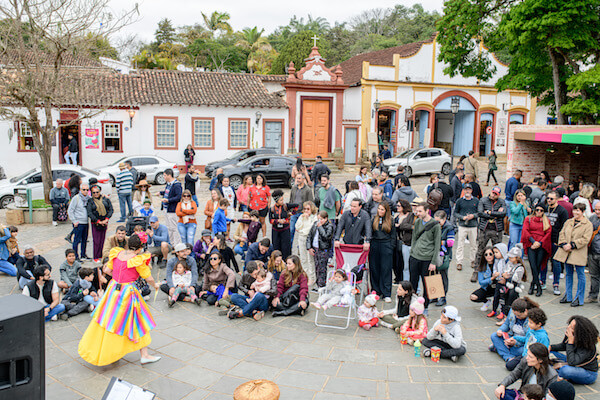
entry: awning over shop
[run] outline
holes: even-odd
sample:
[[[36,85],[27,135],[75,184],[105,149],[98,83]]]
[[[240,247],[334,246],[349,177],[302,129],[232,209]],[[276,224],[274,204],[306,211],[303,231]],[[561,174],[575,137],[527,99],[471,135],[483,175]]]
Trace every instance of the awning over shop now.
[[[515,140],[520,140],[541,142],[554,143],[576,144],[583,145],[600,145],[600,126],[593,128],[568,129],[556,130],[546,130],[524,131],[516,131],[514,136]]]

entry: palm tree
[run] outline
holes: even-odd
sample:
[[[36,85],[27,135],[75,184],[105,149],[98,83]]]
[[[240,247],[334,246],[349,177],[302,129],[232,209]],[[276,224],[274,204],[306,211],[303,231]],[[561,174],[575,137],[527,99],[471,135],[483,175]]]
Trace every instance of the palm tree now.
[[[204,22],[205,26],[208,30],[214,34],[217,31],[223,31],[228,33],[232,33],[232,28],[228,21],[230,18],[230,14],[226,12],[221,12],[215,11],[209,16],[208,16],[201,12]]]
[[[238,39],[235,45],[249,51],[247,65],[251,73],[256,70],[257,60],[256,52],[261,52],[268,54],[272,49],[266,37],[262,36],[264,29],[259,30],[256,26],[252,28],[245,28],[240,32],[237,33]]]

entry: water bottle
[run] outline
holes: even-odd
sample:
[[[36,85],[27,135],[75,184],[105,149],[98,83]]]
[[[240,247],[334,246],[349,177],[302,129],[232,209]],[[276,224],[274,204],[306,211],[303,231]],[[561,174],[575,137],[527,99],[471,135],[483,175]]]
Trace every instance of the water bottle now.
[[[420,357],[421,353],[421,343],[419,339],[417,339],[414,343],[415,358],[416,357]]]

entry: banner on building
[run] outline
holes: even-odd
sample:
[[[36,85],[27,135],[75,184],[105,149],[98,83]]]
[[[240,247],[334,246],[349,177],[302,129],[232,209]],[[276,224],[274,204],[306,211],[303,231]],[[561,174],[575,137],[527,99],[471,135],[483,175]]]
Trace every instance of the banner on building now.
[[[86,129],[85,132],[85,138],[84,145],[86,149],[99,149],[99,130],[97,129]]]

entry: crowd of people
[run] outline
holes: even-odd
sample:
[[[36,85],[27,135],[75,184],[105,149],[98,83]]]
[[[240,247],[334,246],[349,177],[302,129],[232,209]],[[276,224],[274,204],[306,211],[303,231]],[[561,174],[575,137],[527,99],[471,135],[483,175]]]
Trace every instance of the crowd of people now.
[[[459,310],[445,301],[451,287],[448,272],[452,258],[459,272],[469,263],[472,269],[471,281],[479,286],[470,296],[490,318],[496,318],[499,329],[491,335],[490,350],[501,356],[510,372],[494,392],[499,399],[538,398],[536,392],[555,394],[566,389],[557,376],[577,385],[595,382],[598,369],[596,350],[598,331],[589,319],[576,315],[569,318],[563,342],[551,345],[544,327],[548,317],[531,296],[541,297],[550,278],[554,295],[560,295],[559,280],[565,278],[565,291],[560,301],[574,307],[598,301],[600,282],[600,202],[595,185],[581,181],[572,187],[560,175],[552,179],[544,170],[529,183],[523,182],[522,171],[515,171],[502,190],[493,172],[497,169],[495,154],[490,154],[488,179],[496,180],[488,196],[483,195],[477,179],[477,161],[473,152],[461,159],[448,178],[435,174],[420,198],[400,165],[393,180],[379,156],[346,184],[344,196],[331,182],[330,171],[319,157],[310,171],[299,158],[292,172],[295,183],[287,199],[282,190],[271,190],[264,175],[246,176],[235,190],[219,168],[210,183],[210,198],[204,206],[204,229],[196,240],[201,207],[196,196],[198,174],[190,163],[182,185],[169,169],[165,171],[166,189],[151,194],[150,185],[131,165],[123,164],[116,181],[122,224],[134,215],[147,219],[147,226],[118,225],[114,235],[106,237],[108,223],[113,214],[112,203],[97,184],[57,181],[50,195],[56,222],[64,208],[73,226],[72,248],[66,251],[58,283],[50,279],[51,265],[28,245],[20,256],[16,227],[0,228],[0,271],[17,277],[24,293],[44,303],[47,320],[70,317],[85,311],[93,311],[111,287],[112,267],[121,251],[130,251],[133,238],[135,254],[148,254],[166,274],[162,282],[146,282],[148,272],[142,269],[133,282],[143,297],[150,293],[149,283],[164,293],[171,308],[179,301],[206,302],[230,318],[251,317],[259,321],[271,309],[273,317],[306,313],[313,292],[313,307],[351,306],[357,297],[348,278],[356,275],[346,270],[333,268],[333,250],[343,245],[356,245],[368,252],[369,287],[357,309],[359,327],[368,330],[378,326],[395,329],[405,343],[423,346],[423,356],[431,356],[431,349],[439,350],[440,357],[456,361],[467,352]],[[427,281],[432,274],[440,274],[444,293],[430,299]],[[84,266],[89,225],[92,231],[94,269]],[[440,308],[439,318],[429,327],[427,319],[432,301]],[[586,299],[584,268],[589,268],[591,287]],[[395,296],[396,306],[379,312],[376,302],[392,303]],[[506,388],[519,379],[523,384],[517,391]],[[573,294],[573,275],[579,280]],[[267,223],[271,224],[271,236],[267,237]],[[503,243],[503,235],[508,235],[508,245]],[[154,211],[159,204],[163,212]]]

